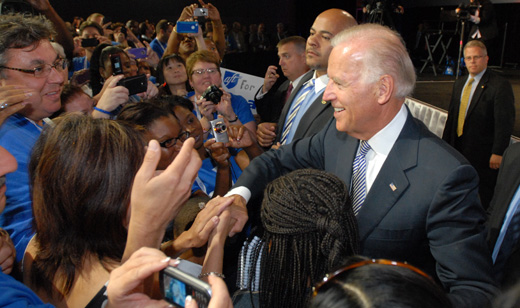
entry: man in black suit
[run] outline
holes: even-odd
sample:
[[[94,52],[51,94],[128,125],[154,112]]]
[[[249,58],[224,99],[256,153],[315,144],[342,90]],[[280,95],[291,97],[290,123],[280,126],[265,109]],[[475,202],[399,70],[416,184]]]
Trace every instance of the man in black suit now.
[[[480,179],[479,195],[483,206],[487,209],[492,198],[501,161],[503,152],[509,144],[515,117],[514,97],[511,85],[506,79],[487,69],[488,58],[486,47],[482,42],[475,40],[467,43],[463,50],[469,75],[465,78],[460,78],[455,82],[448,112],[448,117],[444,131],[443,138],[465,156],[476,169]]]
[[[306,47],[306,63],[312,70],[303,76],[301,82],[292,91],[281,113],[278,123],[262,123],[258,126],[257,135],[259,142],[263,146],[270,146],[277,142],[288,144],[293,140],[312,135],[320,131],[323,127],[332,117],[333,112],[330,104],[322,99],[323,92],[328,81],[327,73],[328,59],[332,48],[330,41],[336,34],[345,29],[357,24],[355,19],[345,11],[338,9],[330,9],[321,13],[315,20],[311,28]],[[314,85],[311,90],[301,104],[297,103],[306,91],[305,83],[312,80]]]
[[[261,118],[262,122],[278,122],[282,109],[286,100],[292,91],[299,83],[305,73],[310,70],[306,63],[305,48],[306,43],[304,38],[299,36],[293,36],[281,40],[277,45],[278,50],[279,64],[282,71],[287,80],[282,83],[276,90],[273,86],[280,76],[276,73],[277,67],[273,65],[269,66],[266,72],[263,86],[258,91],[255,96],[255,103],[257,111]]]
[[[513,242],[507,247],[505,246],[507,242],[502,239],[505,235],[508,229],[514,229],[514,219],[508,219],[514,217],[515,206],[518,207],[518,196],[520,185],[520,143],[516,143],[507,148],[504,154],[498,177],[494,196],[489,209],[490,215],[488,223],[489,230],[488,239],[489,247],[493,252],[494,266],[494,270],[497,280],[504,290],[520,281],[520,247],[518,242]],[[499,255],[500,249],[506,250],[502,252],[503,256]],[[516,222],[517,227],[520,222]]]
[[[432,133],[418,120],[413,117],[404,103],[405,97],[411,93],[415,84],[415,70],[401,38],[388,28],[374,24],[364,24],[342,32],[334,38],[328,71],[330,80],[323,96],[334,107],[334,118],[317,134],[267,152],[254,159],[228,194],[235,198],[231,213],[236,220],[232,232],[238,232],[246,221],[246,202],[261,195],[268,182],[295,169],[314,168],[334,173],[351,187],[351,196],[359,227],[361,254],[373,258],[383,258],[405,261],[421,268],[440,281],[455,307],[485,307],[497,291],[492,274],[492,261],[486,242],[485,214],[477,195],[478,181],[476,172],[463,156]]]

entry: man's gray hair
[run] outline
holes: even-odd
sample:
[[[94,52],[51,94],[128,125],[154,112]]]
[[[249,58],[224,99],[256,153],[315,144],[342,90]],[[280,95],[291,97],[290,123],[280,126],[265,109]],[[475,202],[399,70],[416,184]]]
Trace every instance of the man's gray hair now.
[[[398,33],[386,27],[375,24],[364,24],[344,30],[336,35],[332,40],[333,47],[347,43],[354,43],[364,45],[362,62],[363,66],[361,73],[365,82],[370,83],[377,82],[382,75],[391,75],[395,81],[395,97],[400,98],[404,98],[412,93],[415,86],[416,78],[415,69],[406,49],[404,42]]]
[[[26,17],[20,14],[16,14],[12,15],[0,15],[0,66],[4,66],[8,62],[7,51],[10,49],[20,49],[25,48],[45,39],[50,40],[55,33],[54,27],[50,21],[45,18],[39,16],[33,17]]]

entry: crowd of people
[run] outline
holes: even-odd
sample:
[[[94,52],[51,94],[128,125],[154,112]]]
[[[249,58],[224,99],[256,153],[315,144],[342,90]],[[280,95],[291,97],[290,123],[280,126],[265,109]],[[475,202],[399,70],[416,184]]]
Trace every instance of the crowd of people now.
[[[463,47],[469,75],[455,83],[443,141],[412,116],[404,101],[414,90],[416,73],[402,38],[396,31],[380,24],[360,24],[345,10],[331,8],[320,13],[311,25],[308,37],[290,36],[280,22],[274,35],[267,34],[265,24],[251,25],[248,32],[236,21],[228,30],[215,6],[201,0],[182,9],[178,22],[195,22],[202,8],[207,16],[194,33],[183,33],[174,22],[162,19],[155,25],[147,21],[110,22],[100,12],[65,23],[46,0],[27,1],[44,17],[13,14],[0,16],[0,269],[0,306],[33,305],[39,307],[120,307],[167,306],[157,275],[168,266],[181,268],[178,257],[200,264],[198,279],[207,283],[212,292],[208,307],[483,307],[513,307],[518,301],[519,263],[520,211],[519,145],[508,146],[514,120],[514,97],[509,81],[488,69],[487,45],[479,40],[471,40]],[[259,115],[254,115],[243,97],[224,91],[220,68],[224,57],[247,51],[277,51],[279,63],[267,67],[263,84],[254,97]],[[197,307],[198,294],[188,292],[181,301],[187,307]]]

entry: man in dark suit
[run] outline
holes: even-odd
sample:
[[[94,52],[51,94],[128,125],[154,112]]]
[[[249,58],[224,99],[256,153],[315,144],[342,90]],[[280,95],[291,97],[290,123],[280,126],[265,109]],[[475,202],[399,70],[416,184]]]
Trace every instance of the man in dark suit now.
[[[238,232],[246,221],[244,214],[247,200],[261,195],[266,184],[278,176],[299,168],[315,168],[334,173],[351,186],[351,197],[359,226],[361,254],[373,258],[383,258],[405,261],[421,268],[440,281],[455,307],[485,307],[496,292],[493,276],[491,258],[486,242],[485,213],[479,202],[477,194],[478,181],[476,172],[463,156],[433,134],[419,121],[412,116],[404,103],[405,97],[412,92],[415,82],[414,68],[401,38],[388,28],[374,24],[365,24],[342,32],[334,38],[328,71],[330,79],[323,97],[332,103],[335,117],[317,134],[267,152],[254,159],[228,194],[236,198],[231,213],[236,220],[232,232]]]
[[[277,45],[278,50],[279,64],[282,71],[287,80],[280,84],[276,90],[273,87],[280,76],[276,73],[277,67],[273,65],[269,66],[266,72],[263,86],[258,91],[255,96],[255,103],[257,111],[263,122],[278,122],[282,109],[286,100],[292,91],[299,83],[305,73],[310,70],[306,63],[305,48],[306,43],[304,38],[299,36],[293,36],[281,40]]]
[[[488,238],[488,243],[490,248],[493,252],[494,266],[494,270],[497,280],[504,290],[520,281],[520,246],[518,242],[513,242],[506,248],[504,238],[508,229],[514,229],[514,218],[515,206],[518,207],[518,196],[520,184],[520,143],[516,143],[507,148],[504,154],[498,177],[494,196],[489,209],[490,215],[488,222],[489,231]],[[500,257],[499,253],[502,248],[504,255]],[[516,221],[516,226],[520,225],[520,222]]]
[[[357,24],[356,20],[348,13],[339,9],[330,9],[321,13],[315,20],[311,28],[306,47],[306,63],[312,70],[302,77],[301,82],[292,91],[280,115],[278,123],[262,123],[258,126],[257,135],[259,142],[262,146],[269,146],[276,143],[287,144],[296,139],[312,135],[320,131],[323,127],[332,117],[333,112],[330,104],[322,99],[323,92],[328,81],[327,73],[328,59],[332,48],[330,41],[336,34],[345,29]],[[313,83],[310,91],[306,91],[306,85],[308,81]],[[302,101],[298,99],[305,97]]]
[[[515,117],[514,97],[511,85],[506,79],[487,69],[488,58],[486,48],[482,42],[475,40],[467,43],[464,49],[464,54],[469,76],[459,79],[455,82],[448,112],[448,117],[443,135],[443,139],[453,146],[467,158],[477,171],[480,179],[479,195],[483,206],[487,209],[492,198],[501,161],[503,152],[509,144]]]

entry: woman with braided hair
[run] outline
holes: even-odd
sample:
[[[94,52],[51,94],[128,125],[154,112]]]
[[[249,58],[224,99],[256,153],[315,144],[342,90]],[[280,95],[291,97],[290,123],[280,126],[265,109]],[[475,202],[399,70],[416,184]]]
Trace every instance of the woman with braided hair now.
[[[261,209],[261,218],[264,231],[261,240],[256,247],[249,247],[253,252],[245,263],[241,262],[241,273],[251,277],[247,286],[249,290],[259,290],[260,307],[306,307],[311,295],[311,287],[327,273],[343,264],[347,257],[357,254],[359,250],[359,244],[357,222],[352,209],[346,185],[336,176],[323,171],[312,169],[302,169],[294,171],[271,182],[266,188]],[[215,247],[223,242],[227,235],[225,227],[220,234],[217,227],[210,238],[203,273],[222,270],[211,263],[216,263],[213,252],[220,253],[223,248]],[[246,307],[257,301],[248,295],[253,293],[248,292],[235,301],[235,307]],[[260,271],[255,270],[260,263]],[[255,279],[259,282],[258,286],[254,283]]]
[[[279,178],[268,185],[265,191],[261,211],[261,217],[264,230],[262,240],[267,246],[261,252],[260,301],[261,307],[304,307],[310,298],[310,288],[322,278],[324,274],[343,263],[346,257],[357,254],[359,250],[357,222],[352,209],[346,185],[336,176],[326,172],[312,169],[301,169]]]

